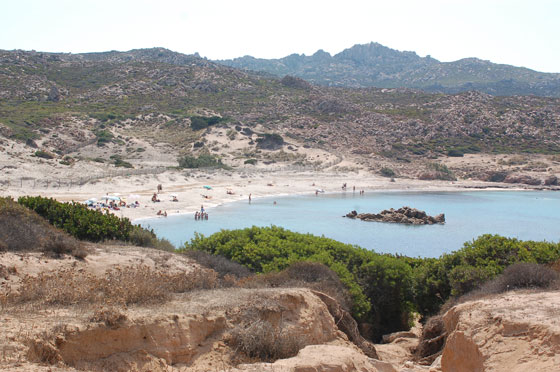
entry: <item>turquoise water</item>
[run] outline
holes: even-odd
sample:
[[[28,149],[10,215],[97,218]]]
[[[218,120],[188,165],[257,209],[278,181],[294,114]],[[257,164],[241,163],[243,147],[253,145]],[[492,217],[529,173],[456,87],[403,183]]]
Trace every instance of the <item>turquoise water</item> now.
[[[361,195],[351,192],[330,194],[254,199],[250,205],[247,201],[229,203],[209,210],[209,221],[195,221],[193,215],[183,215],[141,221],[142,226],[154,229],[158,236],[168,238],[174,245],[179,246],[188,241],[198,232],[207,236],[224,229],[236,229],[254,226],[265,226],[276,225],[294,231],[328,237],[346,243],[353,244],[379,252],[401,254],[410,256],[433,257],[462,248],[463,243],[486,233],[496,234],[528,240],[546,240],[556,242],[560,241],[560,193],[549,191],[477,191],[473,192],[372,192]],[[384,209],[409,206],[426,211],[430,216],[445,212],[446,224],[414,226],[387,223],[367,222],[340,217],[354,209],[358,212],[378,212]],[[275,199],[278,205],[272,205]]]

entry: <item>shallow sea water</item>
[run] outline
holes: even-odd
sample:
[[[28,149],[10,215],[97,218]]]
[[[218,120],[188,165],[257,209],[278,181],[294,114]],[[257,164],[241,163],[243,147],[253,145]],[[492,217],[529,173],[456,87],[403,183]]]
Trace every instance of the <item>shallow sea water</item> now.
[[[368,192],[362,195],[348,191],[341,193],[253,199],[251,205],[246,201],[228,203],[208,210],[210,220],[194,221],[194,214],[170,216],[166,218],[142,220],[140,225],[153,229],[161,237],[168,238],[175,246],[181,246],[198,232],[207,236],[224,229],[236,229],[254,226],[280,226],[293,231],[327,237],[346,243],[353,244],[379,252],[400,254],[416,257],[437,257],[444,253],[460,249],[464,243],[486,233],[495,234],[527,240],[546,240],[556,242],[560,241],[560,192],[546,191],[485,191],[463,192]],[[397,208],[407,206],[426,211],[430,216],[445,212],[446,224],[413,226],[388,223],[366,222],[341,217],[352,210],[375,213],[388,208]]]

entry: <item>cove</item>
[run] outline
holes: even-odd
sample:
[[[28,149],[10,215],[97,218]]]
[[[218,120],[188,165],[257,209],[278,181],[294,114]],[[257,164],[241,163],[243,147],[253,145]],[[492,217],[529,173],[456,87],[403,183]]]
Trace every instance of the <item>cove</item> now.
[[[435,257],[461,248],[464,242],[472,240],[483,234],[495,234],[527,240],[545,240],[556,242],[560,241],[560,193],[552,191],[489,191],[455,192],[366,192],[364,196],[348,191],[340,193],[260,198],[254,199],[250,205],[247,201],[229,203],[209,209],[209,220],[195,222],[193,214],[172,216],[165,218],[141,220],[140,224],[155,231],[158,236],[168,238],[177,248],[193,238],[196,232],[208,236],[223,229],[238,229],[254,226],[266,226],[275,225],[297,232],[323,236],[378,252],[400,254],[415,257]],[[408,206],[426,211],[430,215],[445,213],[446,225],[425,225],[417,226],[361,221],[341,217],[353,209],[359,213],[379,211],[390,208],[396,208]]]

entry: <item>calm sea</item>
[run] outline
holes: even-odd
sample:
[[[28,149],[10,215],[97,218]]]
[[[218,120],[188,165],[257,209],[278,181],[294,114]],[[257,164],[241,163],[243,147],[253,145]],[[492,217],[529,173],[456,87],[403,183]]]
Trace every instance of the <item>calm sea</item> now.
[[[255,199],[250,204],[246,201],[229,203],[209,210],[209,221],[194,221],[194,215],[185,215],[140,221],[144,227],[153,228],[158,236],[168,238],[175,246],[181,246],[198,232],[207,236],[224,229],[238,229],[253,226],[280,226],[293,231],[331,238],[342,242],[356,245],[379,252],[401,254],[410,256],[433,257],[461,248],[464,242],[472,240],[482,234],[488,233],[528,240],[560,241],[560,192],[544,191],[486,191],[464,192],[371,192],[364,195],[348,191],[344,193]],[[426,211],[430,216],[445,212],[446,224],[414,226],[353,220],[341,216],[355,209],[358,213],[375,212],[390,208],[396,208],[408,206]]]

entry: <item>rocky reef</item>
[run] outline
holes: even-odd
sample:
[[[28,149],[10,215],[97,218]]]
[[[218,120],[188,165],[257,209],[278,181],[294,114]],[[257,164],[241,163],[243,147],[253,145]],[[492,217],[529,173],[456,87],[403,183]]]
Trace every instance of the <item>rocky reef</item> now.
[[[354,210],[344,216],[350,218],[357,218],[364,221],[388,222],[395,223],[419,225],[428,224],[430,225],[435,224],[445,224],[445,216],[443,213],[436,216],[428,216],[425,211],[420,210],[406,206],[405,206],[396,210],[392,208],[388,210],[384,210],[377,214],[373,213],[361,213],[359,214]]]

